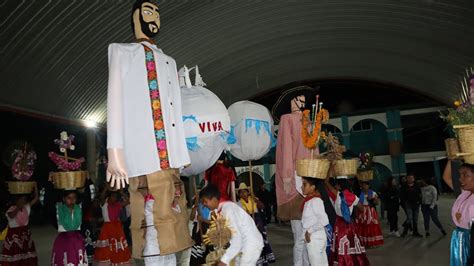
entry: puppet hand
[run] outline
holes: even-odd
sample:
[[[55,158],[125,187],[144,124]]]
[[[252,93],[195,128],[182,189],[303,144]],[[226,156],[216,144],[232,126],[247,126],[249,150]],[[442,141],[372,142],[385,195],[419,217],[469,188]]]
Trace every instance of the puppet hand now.
[[[283,187],[285,194],[290,194],[292,190],[293,185],[292,184],[292,178],[283,178]]]
[[[110,182],[110,186],[117,188],[115,189],[125,188],[125,184],[129,183],[124,161],[123,150],[119,149],[108,149],[108,157],[109,161],[107,169],[106,178],[107,182]]]

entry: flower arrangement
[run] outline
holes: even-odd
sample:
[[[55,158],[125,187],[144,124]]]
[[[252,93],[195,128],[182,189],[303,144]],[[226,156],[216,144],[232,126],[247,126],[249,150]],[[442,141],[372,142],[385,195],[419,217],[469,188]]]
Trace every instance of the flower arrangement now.
[[[226,247],[230,241],[232,235],[232,231],[226,218],[220,214],[212,216],[209,228],[206,233],[203,237],[204,244],[213,246],[215,249],[206,256],[206,265],[216,265],[225,252]]]
[[[367,152],[365,153],[360,153],[359,155],[359,159],[361,163],[359,169],[362,170],[372,170],[374,153]]]
[[[52,151],[48,153],[49,158],[55,163],[59,170],[67,171],[71,171],[80,170],[81,166],[85,161],[84,157],[77,158],[68,157],[68,150],[73,150],[76,148],[73,144],[74,139],[74,135],[68,135],[66,131],[60,132],[60,139],[55,139],[54,142],[55,144],[59,145],[59,151],[65,155],[59,155]]]
[[[11,156],[15,158],[11,168],[13,177],[20,181],[24,181],[29,180],[32,176],[34,171],[35,161],[37,158],[36,153],[32,150],[27,150],[27,143],[25,142],[23,149],[15,149]]]
[[[302,136],[304,146],[307,148],[312,150],[316,148],[320,141],[324,139],[324,133],[321,133],[321,128],[322,124],[326,124],[329,120],[329,114],[328,110],[322,108],[323,102],[318,103],[319,99],[319,94],[316,98],[318,102],[312,107],[312,111],[310,114],[310,110],[305,110],[303,113],[302,122],[301,120],[302,125],[301,138]],[[312,118],[309,117],[312,113]]]
[[[447,113],[441,114],[441,118],[443,119],[452,126],[461,125],[467,125],[474,124],[474,74],[471,69],[467,71],[468,74],[461,83],[462,90],[461,88],[460,98],[453,102],[454,108],[448,108]]]

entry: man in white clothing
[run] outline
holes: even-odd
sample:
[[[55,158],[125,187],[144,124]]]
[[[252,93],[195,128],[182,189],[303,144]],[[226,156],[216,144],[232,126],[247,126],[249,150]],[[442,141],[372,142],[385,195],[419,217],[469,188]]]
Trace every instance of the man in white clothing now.
[[[228,221],[232,234],[230,241],[230,245],[220,260],[219,266],[229,265],[231,260],[235,258],[236,265],[256,265],[261,253],[263,246],[263,239],[255,224],[254,220],[243,209],[233,202],[229,201],[220,202],[220,193],[218,189],[211,185],[207,185],[200,193],[200,198],[205,206],[211,210],[220,214]],[[242,254],[238,257],[236,256],[240,253]]]

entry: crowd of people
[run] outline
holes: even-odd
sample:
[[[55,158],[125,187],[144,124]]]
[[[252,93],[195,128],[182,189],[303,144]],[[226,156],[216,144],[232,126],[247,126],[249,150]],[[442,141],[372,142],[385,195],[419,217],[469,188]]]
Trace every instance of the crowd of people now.
[[[388,178],[381,192],[381,197],[383,206],[383,210],[387,212],[387,217],[390,227],[390,235],[398,237],[406,237],[410,232],[413,237],[424,237],[418,230],[418,224],[420,209],[423,214],[425,235],[427,237],[431,236],[430,229],[430,220],[438,227],[442,235],[446,236],[447,234],[438,218],[438,207],[437,203],[438,197],[438,189],[432,184],[432,179],[427,177],[417,181],[415,174],[409,174],[408,176],[402,177],[399,185],[393,177]],[[399,232],[398,219],[398,213],[401,208],[405,214],[406,218],[402,225],[403,229],[402,233]]]
[[[436,225],[442,236],[448,235],[438,217],[438,191],[429,178],[418,180],[412,174],[400,179],[399,185],[393,177],[389,177],[379,193],[372,190],[369,182],[359,182],[353,178],[341,177],[325,180],[303,177],[302,190],[305,197],[302,207],[302,227],[308,259],[311,265],[370,265],[365,249],[383,246],[384,239],[376,206],[383,203],[390,229],[389,236],[405,237],[409,234],[414,237],[423,237],[417,227],[420,210],[424,219],[424,232],[426,237],[431,236],[430,225],[431,220]],[[124,191],[111,189],[106,184],[95,197],[90,198],[90,193],[66,189],[54,202],[51,196],[46,204],[54,206],[54,224],[58,231],[51,256],[52,265],[62,265],[65,260],[78,265],[131,265],[130,206],[128,196]],[[265,227],[271,220],[271,204],[259,198],[272,198],[263,185],[254,193],[246,183],[242,182],[235,186],[235,172],[222,161],[218,161],[214,167],[207,173],[205,186],[195,195],[190,218],[193,223],[192,237],[195,242],[190,257],[190,265],[200,265],[205,263],[207,254],[213,249],[203,243],[202,238],[208,227],[213,213],[222,213],[233,227],[233,232],[229,247],[221,261],[227,263],[238,253],[244,254],[239,258],[241,265],[268,265],[276,261]],[[0,260],[2,265],[38,265],[35,244],[28,226],[31,209],[40,199],[37,186],[32,195],[20,195],[11,197],[1,222],[4,241]],[[463,254],[452,254],[451,259],[461,256],[462,260],[468,260],[469,248],[466,244],[469,234],[469,221],[464,221],[463,212],[471,211],[463,202],[470,202],[470,183],[464,180],[474,175],[473,167],[466,164],[461,167],[463,192],[453,207],[453,219],[458,227],[453,235],[451,247],[465,249]],[[405,213],[406,218],[402,225],[403,231],[399,233],[398,217],[400,209]],[[329,202],[336,216],[332,216],[325,202]],[[349,250],[341,245],[341,238],[348,242]],[[459,238],[465,242],[459,247]],[[455,261],[450,265],[463,265]]]

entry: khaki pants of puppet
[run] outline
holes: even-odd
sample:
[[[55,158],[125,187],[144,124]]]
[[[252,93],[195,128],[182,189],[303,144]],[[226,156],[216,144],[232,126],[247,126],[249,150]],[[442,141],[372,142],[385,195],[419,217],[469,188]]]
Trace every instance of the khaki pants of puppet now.
[[[188,220],[189,216],[187,212],[184,186],[181,182],[181,195],[178,202],[181,212],[171,209],[175,194],[175,182],[180,182],[178,169],[168,169],[152,173],[147,175],[131,178],[129,190],[130,194],[131,214],[131,228],[133,248],[132,253],[134,258],[141,259],[143,254],[143,250],[145,245],[145,229],[142,225],[145,216],[144,211],[145,206],[144,201],[144,194],[149,193],[154,197],[155,201],[153,208],[153,216],[155,228],[158,232],[158,240],[160,248],[160,255],[166,255],[175,253],[191,247],[193,244],[188,227]]]

